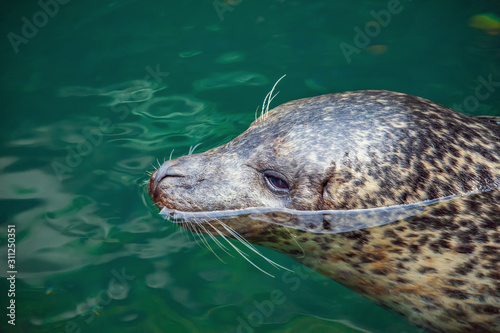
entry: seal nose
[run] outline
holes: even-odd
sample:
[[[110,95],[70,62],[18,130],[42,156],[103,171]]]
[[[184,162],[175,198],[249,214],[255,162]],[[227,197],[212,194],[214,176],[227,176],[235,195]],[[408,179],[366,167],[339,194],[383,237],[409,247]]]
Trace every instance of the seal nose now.
[[[184,177],[184,175],[180,174],[173,166],[173,165],[172,161],[167,161],[160,166],[160,168],[155,171],[152,175],[149,183],[150,187],[149,190],[150,194],[152,194],[157,191],[158,186],[162,180],[168,177]]]

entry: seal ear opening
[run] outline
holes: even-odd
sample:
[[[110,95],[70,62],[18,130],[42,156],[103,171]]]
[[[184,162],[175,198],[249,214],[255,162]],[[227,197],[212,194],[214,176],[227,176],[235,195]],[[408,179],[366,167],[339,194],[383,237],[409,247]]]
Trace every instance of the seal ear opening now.
[[[322,189],[323,205],[323,209],[333,208],[335,205],[335,197],[332,190],[331,181],[329,178],[322,183]]]
[[[343,209],[343,210],[364,208],[359,205],[359,203],[354,196],[355,191],[350,187],[350,183],[339,173],[335,173],[330,177],[323,181],[323,188],[322,192],[323,204],[323,210],[336,210]]]

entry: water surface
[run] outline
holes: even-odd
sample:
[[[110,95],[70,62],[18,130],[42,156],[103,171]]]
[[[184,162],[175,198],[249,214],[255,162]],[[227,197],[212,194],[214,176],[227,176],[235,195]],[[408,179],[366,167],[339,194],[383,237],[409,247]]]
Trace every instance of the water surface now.
[[[10,332],[251,332],[420,332],[405,321],[330,280],[273,251],[259,248],[264,255],[295,272],[273,270],[274,279],[255,269],[239,256],[221,256],[224,263],[180,228],[163,220],[143,190],[148,173],[165,158],[182,156],[198,143],[198,153],[229,141],[249,126],[268,91],[280,76],[287,74],[277,88],[281,93],[272,101],[274,106],[290,100],[327,93],[364,89],[385,89],[414,94],[473,115],[499,115],[500,36],[495,29],[471,27],[468,21],[475,15],[500,13],[498,1],[466,2],[427,2],[403,1],[389,20],[378,22],[372,12],[387,11],[388,1],[220,1],[230,7],[214,7],[213,1],[73,1],[49,9],[35,2],[1,2],[0,7],[0,61],[0,94],[2,102],[0,128],[0,276],[7,277],[7,225],[16,225],[16,326],[8,325],[6,316],[8,280],[0,281],[1,305],[0,329]],[[260,308],[273,296],[280,295],[272,308]],[[356,34],[369,28],[370,36],[363,38]],[[478,86],[483,94],[475,96]]]

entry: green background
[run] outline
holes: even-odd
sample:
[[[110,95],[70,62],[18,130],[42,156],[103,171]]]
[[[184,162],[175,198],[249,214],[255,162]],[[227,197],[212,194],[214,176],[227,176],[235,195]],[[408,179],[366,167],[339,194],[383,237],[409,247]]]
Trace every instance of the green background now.
[[[0,143],[0,277],[7,276],[7,225],[16,225],[16,326],[7,325],[8,283],[3,277],[0,285],[0,327],[4,332],[278,332],[420,332],[405,320],[373,304],[358,295],[279,254],[262,248],[262,253],[282,265],[296,270],[295,275],[286,275],[253,256],[253,260],[276,277],[266,276],[239,257],[218,252],[224,264],[192,236],[159,217],[143,186],[158,160],[187,154],[190,147],[198,144],[197,153],[229,141],[247,128],[268,91],[280,76],[287,75],[279,84],[273,106],[295,99],[327,93],[364,89],[386,89],[418,95],[469,114],[500,115],[500,31],[475,29],[467,24],[473,15],[500,12],[498,1],[295,1],[283,0],[171,1],[103,0],[47,2],[0,1],[0,92],[1,104]],[[371,12],[388,13],[388,8],[395,12],[377,25]],[[480,99],[475,89],[485,81],[494,81],[488,87],[482,86]],[[346,56],[342,49],[347,46],[353,53]],[[367,37],[358,33],[369,29]]]

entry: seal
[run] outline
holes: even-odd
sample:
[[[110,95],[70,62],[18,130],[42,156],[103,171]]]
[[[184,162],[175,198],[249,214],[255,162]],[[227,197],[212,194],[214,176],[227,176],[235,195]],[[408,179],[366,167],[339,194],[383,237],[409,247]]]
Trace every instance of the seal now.
[[[288,102],[263,114],[245,132],[228,143],[202,153],[184,156],[166,162],[151,175],[148,186],[151,199],[163,211],[206,213],[205,218],[183,223],[184,227],[201,233],[247,240],[286,254],[381,305],[407,317],[410,322],[430,332],[500,332],[500,122],[494,117],[471,117],[419,97],[388,91],[356,91],[325,95]],[[306,222],[297,227],[296,219],[283,216],[291,212],[341,212],[344,216],[366,212],[368,220],[373,219],[373,211],[413,206],[413,213],[360,227],[351,220],[337,219],[331,214],[323,214],[318,223]],[[207,212],[244,210],[257,206],[265,211],[265,218],[255,218],[256,214],[240,214],[225,220],[212,216]],[[350,228],[337,231],[337,224],[352,224]]]

